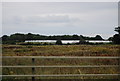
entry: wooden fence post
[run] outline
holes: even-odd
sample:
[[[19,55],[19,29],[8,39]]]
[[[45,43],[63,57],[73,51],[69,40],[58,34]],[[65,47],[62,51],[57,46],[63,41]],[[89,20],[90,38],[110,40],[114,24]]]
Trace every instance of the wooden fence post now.
[[[118,80],[120,81],[120,77],[119,79],[120,75],[120,55],[118,55],[119,59],[118,57],[118,73],[119,71],[118,76]],[[120,46],[119,48],[119,54],[120,52]],[[120,2],[119,1],[119,3],[120,3]]]
[[[35,73],[35,69],[36,68],[32,67],[32,75],[36,74]],[[35,62],[35,58],[32,58],[32,64],[36,63]],[[33,81],[35,81],[35,77],[33,75],[32,80]]]

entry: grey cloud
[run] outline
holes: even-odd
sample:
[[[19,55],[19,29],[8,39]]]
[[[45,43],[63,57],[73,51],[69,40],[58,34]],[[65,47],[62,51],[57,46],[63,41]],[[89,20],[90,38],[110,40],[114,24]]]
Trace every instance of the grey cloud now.
[[[61,15],[57,16],[53,15],[49,15],[47,16],[42,16],[44,17],[40,16],[34,16],[26,18],[25,19],[26,22],[31,23],[66,23],[70,22],[70,18],[69,17],[65,15],[66,16],[59,16]]]
[[[80,19],[78,18],[71,18],[67,15],[62,15],[64,14],[60,15],[61,14],[57,15],[53,14],[55,15],[48,15],[40,16],[42,15],[36,16],[22,16],[18,17],[20,16],[15,16],[9,19],[5,19],[3,23],[7,24],[11,24],[9,23],[14,24],[21,24],[19,23],[26,24],[24,23],[33,24],[46,23],[71,23],[80,21]]]
[[[57,2],[48,3],[50,2],[45,3],[41,2],[35,3],[28,3],[30,2],[24,3],[15,3],[10,2],[12,3],[3,3],[3,30],[4,30],[3,34],[8,34],[15,32],[33,32],[43,34],[74,34],[74,33],[86,35],[96,34],[102,34],[102,36],[108,37],[110,35],[115,35],[114,28],[117,24],[117,9],[118,11],[117,7],[118,3],[110,3],[100,2],[102,3],[96,2],[74,2],[63,2],[61,3]],[[103,34],[106,34],[106,36],[104,35]]]

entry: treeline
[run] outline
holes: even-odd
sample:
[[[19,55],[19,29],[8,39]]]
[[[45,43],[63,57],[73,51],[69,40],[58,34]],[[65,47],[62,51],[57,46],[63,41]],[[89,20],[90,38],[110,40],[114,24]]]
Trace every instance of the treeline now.
[[[5,35],[1,37],[3,45],[4,44],[15,44],[21,42],[25,42],[25,40],[59,40],[57,39],[64,40],[80,40],[81,38],[85,40],[105,40],[99,35],[94,36],[96,37],[88,37],[81,35],[60,35],[48,36],[36,34],[29,33],[27,34],[26,34],[17,33],[13,34],[9,36]]]
[[[117,27],[116,27],[114,31],[115,31],[119,34],[116,34],[112,37],[109,38],[109,40],[112,40],[114,44],[120,44],[120,26],[119,26]]]

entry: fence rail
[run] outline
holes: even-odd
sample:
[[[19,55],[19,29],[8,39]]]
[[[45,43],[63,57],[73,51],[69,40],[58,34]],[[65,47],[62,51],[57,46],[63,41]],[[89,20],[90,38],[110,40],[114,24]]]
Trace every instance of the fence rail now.
[[[4,56],[1,58],[13,58],[11,59],[16,58],[20,59],[25,58],[23,59],[28,58],[32,59],[32,63],[34,64],[35,63],[35,59],[39,58],[48,59],[46,58],[53,59],[63,59],[61,58],[66,59],[120,59],[120,57],[118,56]],[[0,67],[7,68],[32,68],[32,73],[35,73],[35,68],[60,68],[64,67],[69,68],[76,68],[78,67],[83,68],[81,67],[85,68],[87,67],[92,68],[97,67],[95,68],[106,67],[119,67],[119,65],[58,65],[60,66],[56,65],[48,66],[42,66],[44,65],[40,66],[36,65],[37,66],[33,65],[35,66],[26,66],[20,65],[22,66],[18,65],[20,66],[15,65],[17,66],[8,65],[10,66],[5,65],[7,66],[0,66]],[[120,74],[85,74],[79,73],[81,74],[61,74],[47,75],[34,75],[36,74],[29,75],[2,75],[2,77],[32,77],[34,79],[36,77],[62,77],[77,76],[120,76]]]
[[[78,59],[76,58],[81,59],[92,59],[90,58],[95,59],[120,59],[120,57],[118,56],[4,56],[1,58],[55,58],[53,59],[57,58],[55,59],[62,58],[70,58],[68,59],[73,58]]]
[[[13,68],[11,67],[16,68],[28,68],[32,67],[37,68],[48,68],[46,67],[55,68],[60,68],[58,67],[62,68],[60,67],[65,67],[68,68],[66,67],[72,68],[81,67],[79,68],[85,67],[83,68],[88,67],[93,68],[94,67],[98,67],[96,68],[103,67],[120,67],[117,65],[82,65],[76,66],[72,65],[74,66],[0,66],[1,67],[6,68],[10,68],[8,67]]]
[[[120,74],[64,74],[58,75],[59,74],[55,75],[1,75],[4,77],[20,77],[18,76],[23,77],[59,77],[72,76],[119,76]]]

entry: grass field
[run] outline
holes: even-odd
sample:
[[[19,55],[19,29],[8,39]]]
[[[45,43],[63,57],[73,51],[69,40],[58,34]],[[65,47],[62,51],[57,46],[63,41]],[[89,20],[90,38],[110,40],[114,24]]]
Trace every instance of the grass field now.
[[[5,56],[80,56],[78,57],[85,56],[97,56],[95,57],[102,56],[120,56],[120,46],[118,45],[52,45],[36,46],[31,45],[27,46],[17,45],[3,45],[2,48],[2,55]],[[34,65],[39,66],[76,66],[83,66],[90,65],[92,66],[97,65],[101,66],[102,65],[118,65],[119,59],[80,59],[76,58],[72,59],[58,58],[50,59],[52,58],[36,58],[34,63],[32,63],[32,59],[30,58],[3,58],[3,66],[30,66]],[[117,74],[120,72],[118,71],[119,67],[37,67],[36,66],[34,75],[45,75],[64,74]],[[28,75],[33,74],[32,71],[31,67],[19,67],[15,68],[11,67],[4,67],[3,70],[3,75]],[[93,76],[90,77],[36,77],[37,79],[42,78],[48,79],[52,78],[53,79],[57,78],[64,79],[85,79],[109,79],[118,78],[118,76],[99,76],[97,77]],[[23,78],[31,78],[29,77],[20,77]],[[14,78],[21,78],[19,77],[11,77]],[[5,77],[3,78],[7,78],[9,77]],[[11,78],[10,76],[9,78]]]
[[[120,50],[120,46],[118,45],[54,45],[38,46],[31,46],[33,45],[29,46],[13,45],[3,45],[2,49],[3,55],[4,56],[118,56],[120,51],[119,48]]]

